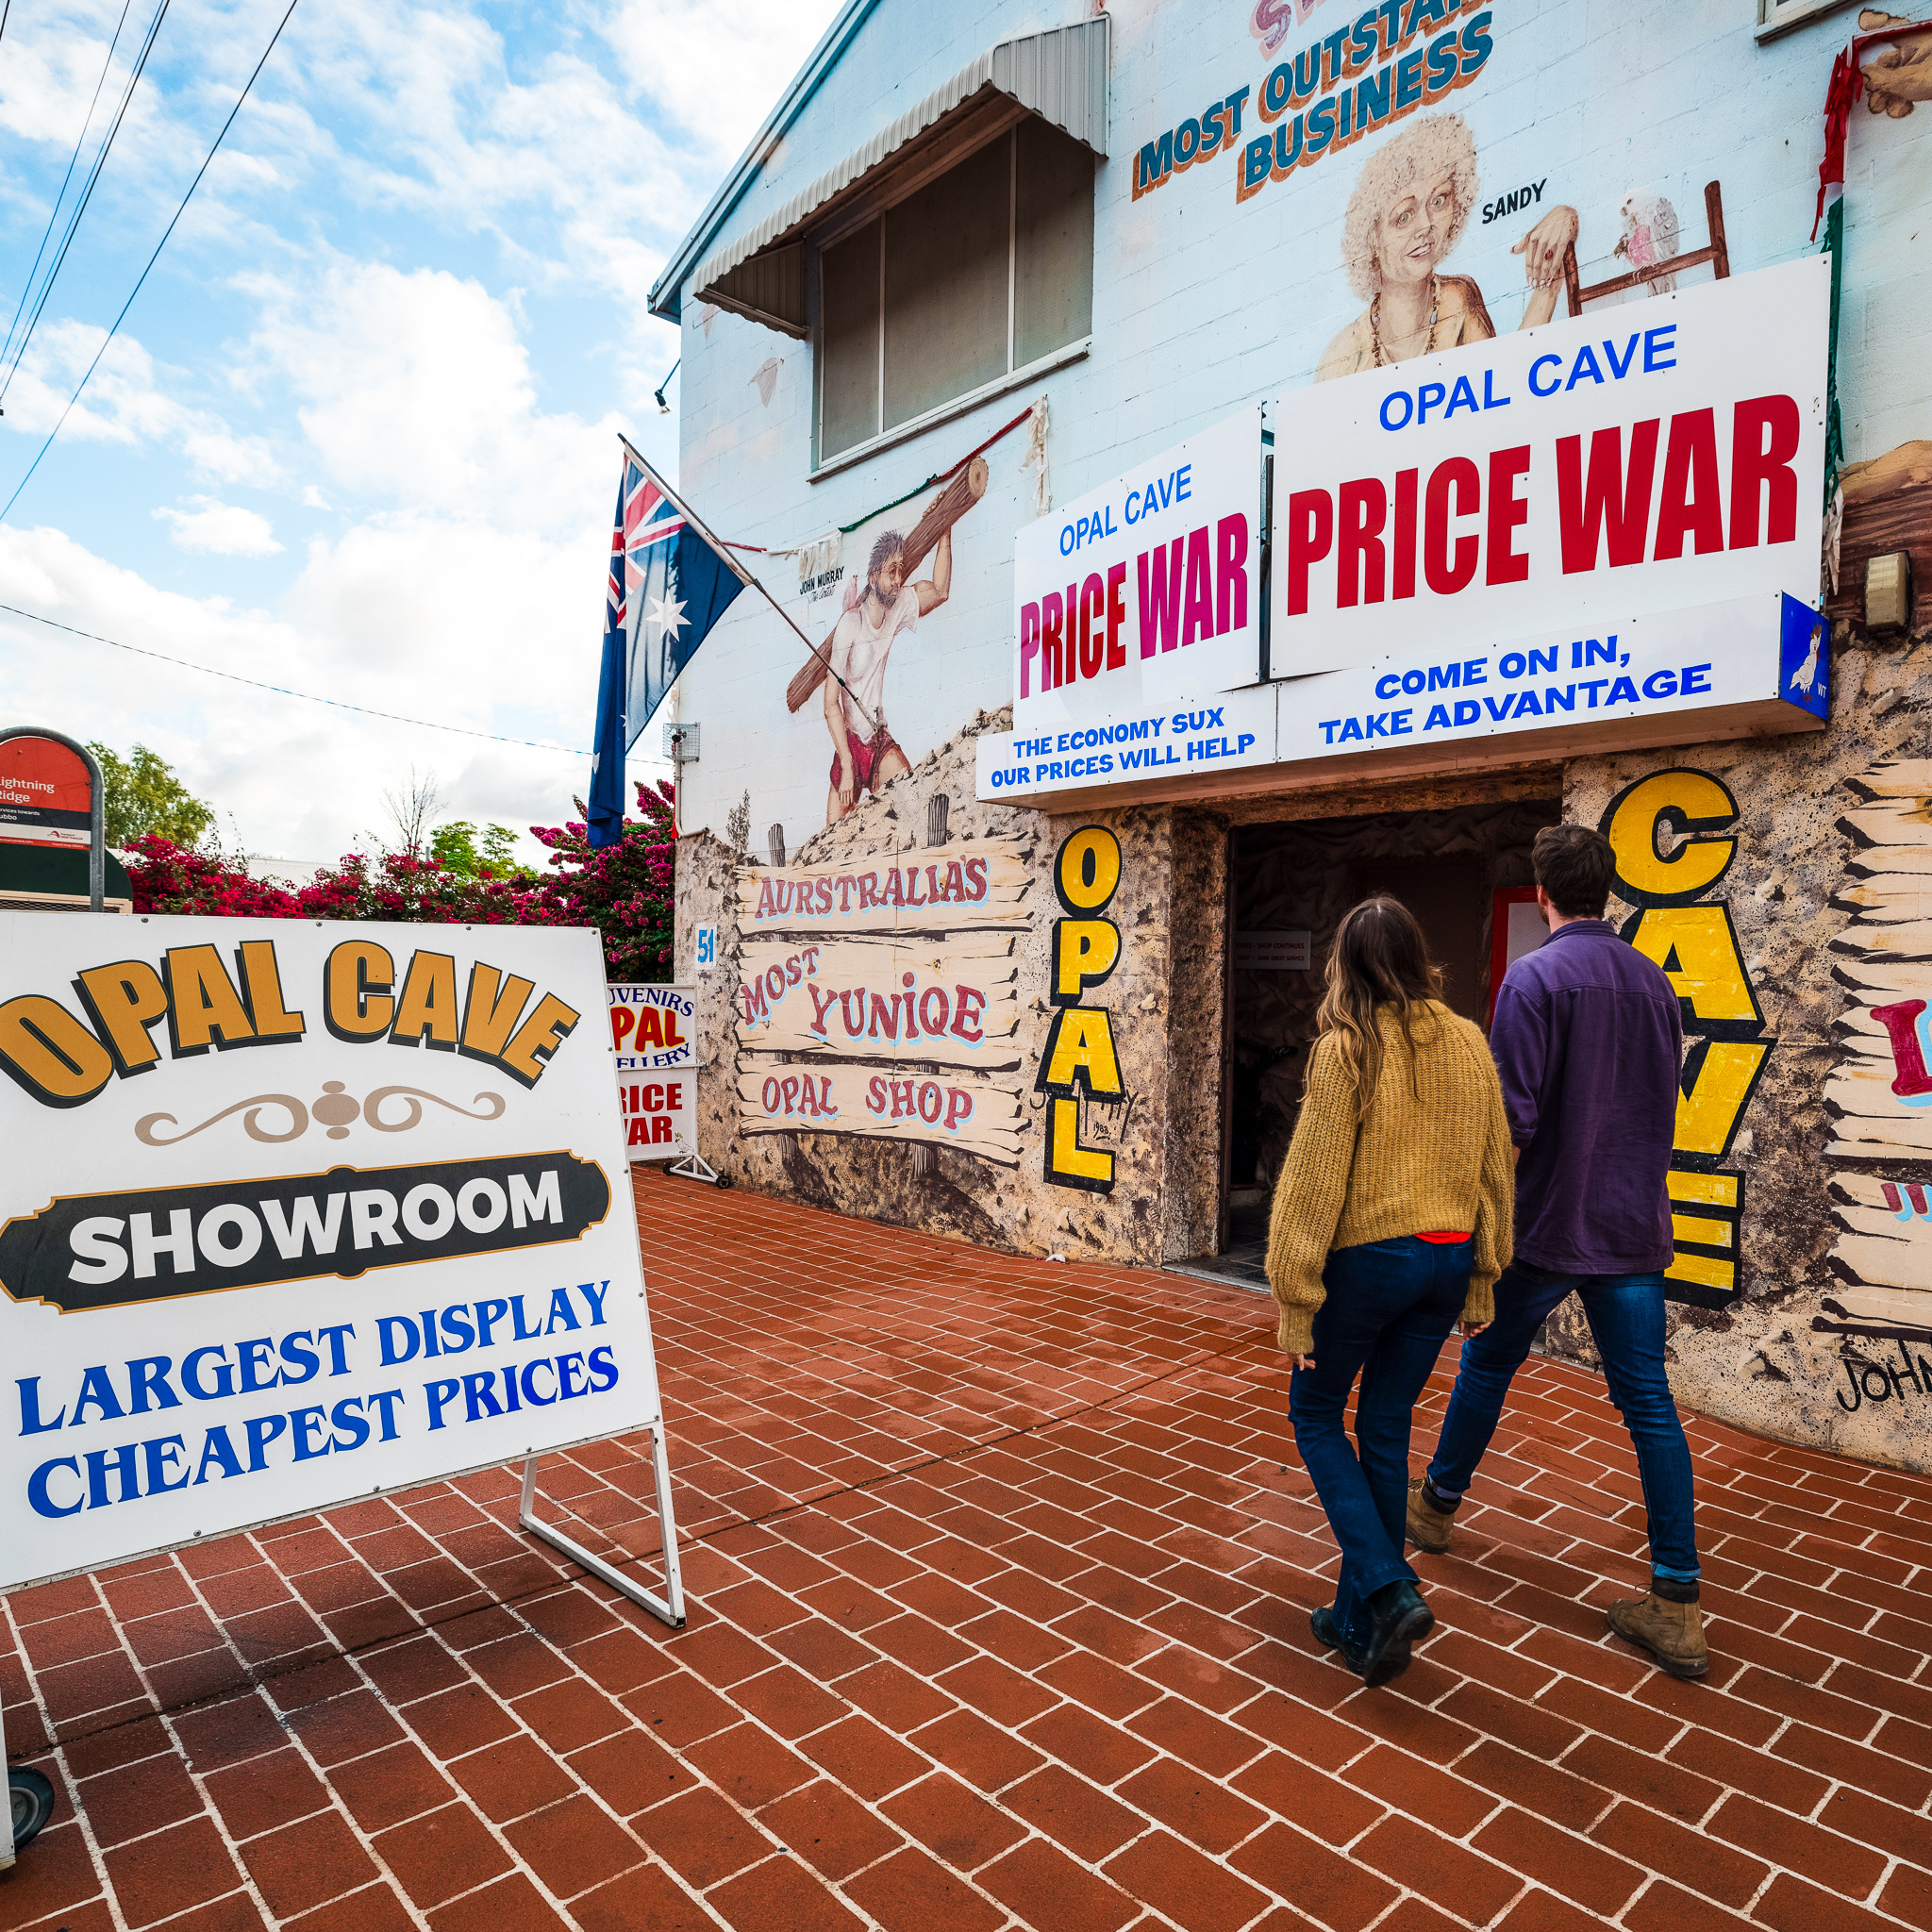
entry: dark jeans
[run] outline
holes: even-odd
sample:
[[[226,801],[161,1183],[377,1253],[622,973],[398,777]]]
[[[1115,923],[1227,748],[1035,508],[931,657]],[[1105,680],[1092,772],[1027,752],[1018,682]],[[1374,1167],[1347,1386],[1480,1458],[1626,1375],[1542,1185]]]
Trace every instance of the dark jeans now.
[[[1446,1500],[1462,1495],[1491,1440],[1514,1374],[1526,1358],[1543,1321],[1572,1291],[1578,1294],[1604,1366],[1610,1402],[1621,1411],[1635,1446],[1648,1517],[1653,1570],[1667,1579],[1689,1582],[1700,1575],[1695,1545],[1692,1472],[1688,1446],[1666,1374],[1662,1274],[1587,1276],[1555,1274],[1520,1261],[1505,1271],[1495,1288],[1495,1321],[1467,1343],[1429,1475],[1431,1486]]]
[[[1296,1443],[1343,1555],[1333,1612],[1338,1629],[1351,1644],[1367,1637],[1366,1599],[1390,1583],[1416,1576],[1403,1556],[1412,1409],[1465,1303],[1474,1242],[1430,1243],[1412,1236],[1331,1251],[1323,1274],[1326,1298],[1313,1320],[1313,1370],[1295,1370],[1291,1381],[1291,1414]],[[1356,1416],[1356,1448],[1351,1448],[1344,1427],[1345,1407],[1358,1372],[1362,1377]]]

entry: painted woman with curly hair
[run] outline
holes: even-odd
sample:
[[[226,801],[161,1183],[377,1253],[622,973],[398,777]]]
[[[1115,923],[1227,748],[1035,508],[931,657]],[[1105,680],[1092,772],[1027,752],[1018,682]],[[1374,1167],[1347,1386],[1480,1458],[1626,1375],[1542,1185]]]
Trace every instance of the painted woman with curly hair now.
[[[1366,162],[1350,197],[1344,223],[1342,251],[1351,288],[1369,307],[1326,346],[1315,379],[1326,380],[1493,337],[1497,333],[1474,278],[1441,274],[1475,205],[1479,184],[1474,139],[1460,114],[1440,113],[1423,116],[1383,144]],[[1565,251],[1577,236],[1579,223],[1574,208],[1556,205],[1511,250],[1523,256],[1530,292],[1520,326],[1535,327],[1554,316]]]

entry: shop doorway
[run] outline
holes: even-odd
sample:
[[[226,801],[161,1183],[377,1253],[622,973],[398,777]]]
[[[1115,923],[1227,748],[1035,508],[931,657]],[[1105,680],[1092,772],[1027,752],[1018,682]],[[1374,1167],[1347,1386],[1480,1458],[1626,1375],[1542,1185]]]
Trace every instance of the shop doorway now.
[[[1459,1014],[1486,1026],[1499,966],[1541,939],[1541,926],[1524,922],[1520,908],[1532,885],[1530,849],[1537,831],[1562,819],[1560,799],[1470,804],[1447,809],[1251,824],[1231,833],[1228,876],[1233,932],[1226,998],[1230,1058],[1230,1118],[1224,1181],[1228,1233],[1221,1253],[1189,1264],[1265,1289],[1265,1240],[1274,1186],[1294,1127],[1329,944],[1341,916],[1362,898],[1381,891],[1401,899],[1417,917],[1445,974],[1448,1004]]]

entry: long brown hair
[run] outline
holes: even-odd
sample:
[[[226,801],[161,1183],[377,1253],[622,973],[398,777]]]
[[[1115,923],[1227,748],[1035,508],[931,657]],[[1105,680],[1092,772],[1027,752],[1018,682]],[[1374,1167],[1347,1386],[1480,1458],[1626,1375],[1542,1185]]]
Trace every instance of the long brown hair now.
[[[1443,999],[1443,974],[1432,960],[1419,923],[1400,900],[1379,893],[1357,904],[1341,920],[1326,961],[1324,996],[1317,1013],[1318,1032],[1336,1034],[1344,1067],[1356,1086],[1357,1122],[1367,1116],[1383,1071],[1384,1047],[1374,1013],[1379,1004],[1397,1005],[1414,1082],[1415,1009],[1422,1002]]]

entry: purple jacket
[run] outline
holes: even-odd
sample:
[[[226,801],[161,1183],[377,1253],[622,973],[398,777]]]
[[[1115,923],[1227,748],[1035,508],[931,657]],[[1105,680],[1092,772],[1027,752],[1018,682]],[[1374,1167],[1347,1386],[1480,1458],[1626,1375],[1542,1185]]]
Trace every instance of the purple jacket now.
[[[1521,1151],[1516,1178],[1515,1258],[1561,1274],[1623,1274],[1662,1270],[1674,1251],[1665,1177],[1673,1148],[1681,1063],[1681,1029],[1675,991],[1658,966],[1620,939],[1607,921],[1584,919],[1560,926],[1541,948],[1512,964],[1499,991],[1490,1037],[1514,1141]]]

